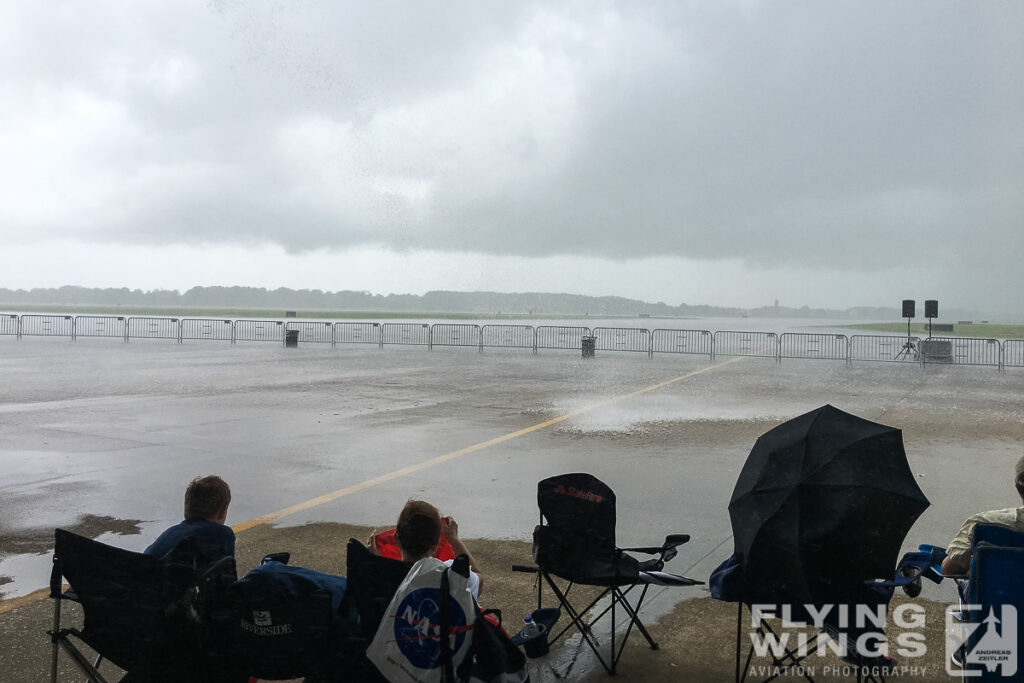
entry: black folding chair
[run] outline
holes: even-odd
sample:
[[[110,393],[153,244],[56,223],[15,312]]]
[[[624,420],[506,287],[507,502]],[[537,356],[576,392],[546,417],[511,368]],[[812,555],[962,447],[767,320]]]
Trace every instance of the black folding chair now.
[[[50,584],[50,597],[54,599],[54,624],[50,634],[52,646],[51,681],[57,681],[59,653],[63,650],[92,683],[107,683],[99,668],[102,660],[107,659],[134,679],[164,679],[199,680],[201,664],[198,658],[201,646],[195,603],[198,588],[194,556],[187,542],[164,558],[158,558],[113,547],[60,529],[55,529],[55,549]],[[82,629],[61,625],[62,604],[66,599],[79,603],[84,613]],[[92,649],[97,656],[92,662],[80,643]],[[64,578],[71,586],[66,594],[62,588]]]
[[[967,576],[943,575],[956,581],[961,600],[961,611],[955,616],[964,632],[954,634],[947,630],[947,637],[966,638],[954,657],[954,663],[962,672],[964,680],[990,681],[1007,679],[1011,658],[1017,679],[1020,675],[1019,653],[1024,652],[1024,629],[1002,630],[997,634],[994,625],[1008,622],[1004,610],[1010,607],[1019,615],[1024,609],[1024,587],[1020,580],[1024,570],[1024,533],[1003,526],[991,524],[976,524],[972,532],[972,559]],[[969,605],[974,608],[966,612],[964,605]]]
[[[538,574],[538,609],[542,606],[543,583],[547,584],[570,619],[569,624],[548,640],[552,644],[572,628],[577,628],[606,671],[613,675],[633,627],[643,635],[652,649],[659,648],[638,615],[651,585],[672,586],[691,586],[702,582],[663,571],[665,563],[676,556],[678,546],[688,541],[690,536],[683,534],[668,535],[661,546],[630,548],[618,548],[615,543],[616,499],[612,489],[593,476],[585,473],[572,473],[544,479],[538,485],[538,501],[541,523],[534,530],[533,558],[537,566],[513,566],[514,571],[534,572]],[[574,584],[595,586],[604,589],[582,609],[570,602],[569,595]],[[592,630],[593,625],[607,614],[611,617],[609,655],[606,659]],[[616,631],[622,611],[629,622],[616,649]],[[607,596],[611,602],[588,621],[586,616]],[[642,563],[628,552],[657,556]],[[638,586],[640,591],[635,603],[626,598]],[[563,589],[555,578],[568,582]]]

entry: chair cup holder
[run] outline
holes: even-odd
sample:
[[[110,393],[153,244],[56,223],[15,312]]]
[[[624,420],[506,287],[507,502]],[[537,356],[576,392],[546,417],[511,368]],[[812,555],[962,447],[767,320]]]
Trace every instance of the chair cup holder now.
[[[534,623],[539,629],[540,633],[530,638],[524,638],[521,631],[514,639],[523,645],[525,654],[530,658],[537,658],[549,653],[549,635],[560,616],[560,608],[542,608],[534,611],[531,616]]]

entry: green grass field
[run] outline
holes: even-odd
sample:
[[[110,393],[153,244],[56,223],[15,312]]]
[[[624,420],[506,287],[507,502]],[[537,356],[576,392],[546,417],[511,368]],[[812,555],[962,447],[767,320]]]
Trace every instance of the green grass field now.
[[[933,335],[937,337],[946,336],[1005,339],[1019,339],[1024,338],[1024,325],[992,324],[954,324],[954,332],[934,330]],[[907,328],[906,323],[875,323],[847,325],[846,327],[858,330],[898,333],[906,333]],[[922,337],[928,337],[928,323],[912,323],[911,328],[912,335]]]
[[[43,304],[28,305],[22,304],[0,304],[0,313],[41,313],[48,314],[146,316],[198,318],[251,319],[284,319],[286,308],[268,309],[201,307],[176,307],[99,305]],[[603,314],[541,314],[535,315],[499,313],[407,312],[385,311],[346,311],[290,309],[295,311],[296,317],[304,319],[366,320],[409,319],[466,320],[541,320],[546,319],[633,318],[629,316]]]

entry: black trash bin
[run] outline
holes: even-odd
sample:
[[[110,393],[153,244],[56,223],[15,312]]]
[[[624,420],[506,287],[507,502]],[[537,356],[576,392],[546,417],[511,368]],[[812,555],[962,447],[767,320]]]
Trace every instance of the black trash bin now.
[[[298,346],[299,336],[299,330],[286,330],[285,346],[288,347],[295,348]]]
[[[591,358],[595,356],[596,342],[596,337],[592,336],[584,336],[582,339],[582,357],[587,358]]]

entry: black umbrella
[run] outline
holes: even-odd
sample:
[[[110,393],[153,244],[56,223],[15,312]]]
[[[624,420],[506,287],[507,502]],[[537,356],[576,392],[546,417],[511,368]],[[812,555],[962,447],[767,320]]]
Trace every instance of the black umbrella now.
[[[892,579],[904,537],[928,503],[909,468],[900,430],[851,415],[827,405],[776,426],[757,440],[742,469],[729,504],[735,548],[745,581],[755,594],[772,602],[839,603],[855,602],[869,579]]]

